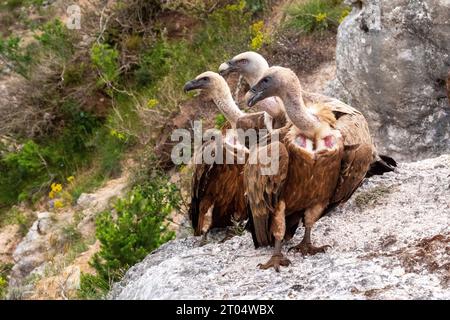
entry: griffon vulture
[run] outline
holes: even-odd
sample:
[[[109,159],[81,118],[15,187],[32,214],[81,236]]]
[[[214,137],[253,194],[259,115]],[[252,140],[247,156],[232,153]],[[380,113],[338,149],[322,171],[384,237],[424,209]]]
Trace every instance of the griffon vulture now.
[[[203,235],[203,244],[206,240],[207,234],[210,228],[232,226],[232,219],[239,221],[245,220],[247,216],[246,202],[244,198],[243,179],[243,164],[237,164],[237,150],[242,150],[246,158],[248,151],[245,146],[241,145],[235,135],[231,134],[223,137],[223,163],[206,164],[202,161],[196,161],[192,180],[191,201],[189,215],[196,236]],[[184,87],[185,91],[200,89],[212,99],[218,108],[224,115],[231,125],[232,129],[236,129],[236,122],[244,113],[238,108],[233,99],[229,88],[224,78],[216,73],[208,71],[199,75],[193,80],[186,83]],[[203,144],[201,150],[195,154],[200,157],[204,149],[217,145],[211,141]],[[235,164],[225,164],[226,153],[230,153]],[[219,150],[214,149],[216,156]],[[241,163],[246,163],[244,159]]]
[[[250,86],[254,86],[262,76],[268,69],[269,65],[266,59],[261,55],[255,52],[249,51],[237,55],[228,61],[220,65],[219,72],[222,76],[234,72],[239,73]],[[273,120],[273,127],[270,123],[270,118],[264,121],[268,130],[280,128],[286,124],[285,112],[283,104],[279,97],[268,97],[255,104],[254,109],[267,112]],[[339,100],[320,94],[311,92],[301,89],[302,97],[306,107],[315,106],[318,104],[325,104],[329,106],[339,121],[339,116],[343,114],[340,108],[344,108],[344,113],[353,108],[344,104]],[[373,161],[370,169],[367,174],[367,178],[373,175],[380,175],[386,172],[393,171],[397,164],[393,159],[385,155],[379,155],[374,149]],[[282,136],[288,131],[282,130],[280,132]],[[292,123],[286,123],[289,127]],[[259,114],[255,112],[253,115]]]
[[[298,251],[305,255],[323,252],[327,246],[317,247],[313,246],[311,240],[311,231],[314,224],[322,215],[326,209],[347,200],[361,183],[370,168],[375,150],[365,118],[359,111],[334,99],[330,102],[321,102],[306,108],[299,80],[292,70],[280,67],[270,67],[263,75],[256,85],[251,88],[251,96],[248,102],[250,106],[270,96],[277,96],[282,99],[288,118],[293,124],[281,142],[274,142],[251,153],[244,172],[245,185],[253,220],[253,235],[256,246],[275,245],[274,254],[268,262],[259,266],[264,269],[273,267],[278,271],[280,266],[286,266],[291,262],[280,253],[282,240],[291,237],[300,219],[304,218],[305,232],[303,240],[296,246],[290,249]],[[273,175],[261,175],[261,169],[266,166],[255,159],[264,151],[274,155],[275,150],[279,151],[279,170]]]

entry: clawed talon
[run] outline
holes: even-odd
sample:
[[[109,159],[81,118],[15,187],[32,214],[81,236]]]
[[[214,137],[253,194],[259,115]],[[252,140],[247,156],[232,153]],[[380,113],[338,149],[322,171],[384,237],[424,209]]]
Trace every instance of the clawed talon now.
[[[273,267],[277,273],[278,272],[280,271],[280,266],[286,267],[290,265],[291,263],[291,261],[282,255],[273,255],[266,264],[258,264],[258,267],[265,270],[270,268]]]
[[[318,253],[324,253],[327,249],[332,247],[329,245],[325,245],[320,247],[316,247],[314,246],[310,243],[306,243],[302,241],[301,243],[288,249],[288,253],[292,250],[299,252],[304,256],[307,255],[314,255]]]

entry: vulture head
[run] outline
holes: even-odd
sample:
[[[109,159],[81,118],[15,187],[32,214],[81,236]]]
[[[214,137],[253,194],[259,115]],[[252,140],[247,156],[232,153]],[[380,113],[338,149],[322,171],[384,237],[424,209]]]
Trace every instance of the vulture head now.
[[[251,87],[249,96],[247,102],[248,106],[251,107],[255,105],[258,102],[266,98],[273,96],[277,96],[283,98],[287,92],[293,88],[295,88],[294,84],[298,83],[299,81],[295,73],[290,69],[282,67],[277,66],[273,66],[266,70],[263,74],[261,78],[255,85]]]
[[[219,73],[223,76],[233,72],[236,72],[242,75],[249,84],[249,85],[253,85],[259,79],[263,72],[267,70],[269,66],[267,62],[263,56],[257,53],[252,51],[248,51],[237,55],[230,60],[221,64],[219,68]]]
[[[220,75],[211,71],[207,71],[197,76],[195,79],[194,79],[187,82],[184,86],[184,91],[186,92],[194,90],[201,90],[205,93],[212,98],[225,96],[229,92],[229,88],[224,78]]]

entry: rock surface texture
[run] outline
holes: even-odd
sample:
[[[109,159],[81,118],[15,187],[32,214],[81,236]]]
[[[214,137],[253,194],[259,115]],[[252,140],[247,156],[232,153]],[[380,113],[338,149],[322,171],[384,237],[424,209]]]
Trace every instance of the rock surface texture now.
[[[450,66],[450,0],[392,0],[388,1],[374,0],[357,1],[347,0],[353,7],[352,12],[339,27],[337,42],[336,62],[337,66],[336,79],[328,86],[326,93],[337,97],[357,108],[367,117],[379,149],[401,161],[413,161],[439,155],[450,150],[450,108],[446,93],[446,81]]]
[[[259,270],[256,264],[267,261],[271,254],[271,249],[266,248],[255,250],[249,232],[223,243],[212,241],[203,247],[199,247],[200,238],[191,237],[174,240],[164,245],[128,271],[123,280],[115,285],[109,295],[110,299],[362,299],[450,299],[450,154],[413,163],[400,164],[397,171],[367,180],[348,202],[319,220],[313,233],[313,242],[318,245],[329,244],[333,247],[323,254],[305,257],[288,252],[287,256],[293,264],[277,273],[273,270]],[[304,229],[299,227],[295,239],[284,245],[285,249],[301,240]]]

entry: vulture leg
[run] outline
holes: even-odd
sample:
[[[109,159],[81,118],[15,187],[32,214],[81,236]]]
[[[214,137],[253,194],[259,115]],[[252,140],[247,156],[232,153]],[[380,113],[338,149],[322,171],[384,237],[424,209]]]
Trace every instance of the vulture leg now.
[[[303,255],[316,255],[314,254],[325,252],[326,249],[331,247],[327,245],[319,247],[312,246],[311,235],[311,231],[314,223],[319,219],[323,212],[325,206],[318,204],[306,210],[304,219],[305,227],[305,232],[304,237],[300,243],[296,246],[289,248],[288,252],[292,250],[299,252]]]
[[[272,256],[267,263],[257,265],[261,269],[267,269],[273,267],[278,273],[281,265],[285,267],[289,266],[291,262],[282,254],[281,249],[282,240],[284,237],[286,227],[285,222],[285,201],[280,201],[275,211],[271,225],[271,232],[275,239],[274,252]]]
[[[212,222],[212,217],[214,206],[214,204],[209,207],[209,208],[201,222],[202,222],[201,230],[202,236],[202,238],[199,246],[203,246],[207,244],[207,235],[210,229]]]

